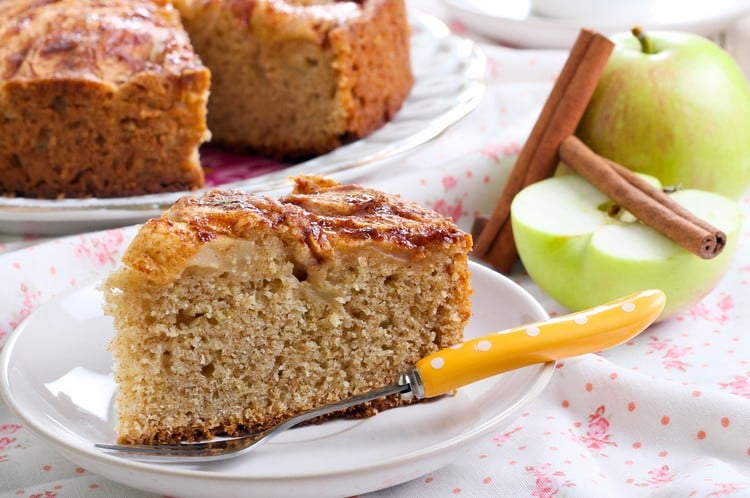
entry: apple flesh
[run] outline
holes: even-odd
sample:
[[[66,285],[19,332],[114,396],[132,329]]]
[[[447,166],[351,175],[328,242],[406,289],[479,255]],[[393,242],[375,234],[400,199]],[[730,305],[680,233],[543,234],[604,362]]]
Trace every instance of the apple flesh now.
[[[722,49],[707,39],[693,34],[670,32],[654,32],[644,34],[652,46],[651,53],[645,53],[640,41],[632,33],[621,33],[611,38],[617,44],[575,134],[594,151],[635,171],[655,176],[666,186],[679,186],[716,192],[737,200],[750,185],[750,88],[738,64]]]
[[[741,222],[741,211],[736,202],[715,193],[691,189],[681,190],[671,194],[674,199],[692,212],[725,232],[727,236],[727,245],[717,257],[705,261],[630,216],[612,217],[606,210],[613,204],[608,198],[580,176],[571,174],[552,178],[528,186],[515,197],[511,206],[511,218],[514,238],[521,261],[532,279],[556,301],[574,311],[589,308],[636,291],[652,288],[662,289],[667,297],[667,305],[659,320],[668,319],[695,304],[711,291],[730,266],[737,246],[736,242]],[[647,178],[657,184],[656,178]]]

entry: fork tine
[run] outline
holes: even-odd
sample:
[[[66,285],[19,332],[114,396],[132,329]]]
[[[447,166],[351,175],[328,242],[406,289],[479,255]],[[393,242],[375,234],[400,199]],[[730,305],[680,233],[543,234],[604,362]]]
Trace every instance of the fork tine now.
[[[109,451],[114,455],[120,454],[134,460],[156,463],[192,463],[223,459],[239,454],[240,451],[227,453],[225,447],[215,445],[211,446],[206,442],[193,445],[135,445],[97,444],[95,447]]]
[[[212,441],[166,445],[159,445],[103,444],[99,443],[95,444],[97,448],[127,456],[134,459],[163,462],[167,460],[158,460],[162,457],[172,462],[192,462],[222,459],[243,453],[261,440],[266,433],[260,433],[253,435],[227,439],[220,439]],[[182,460],[173,460],[181,456]]]
[[[180,454],[191,453],[208,448],[206,443],[199,443],[194,446],[180,445],[129,445],[107,444],[95,444],[95,447],[102,449],[113,451],[118,451],[128,453],[161,454]]]

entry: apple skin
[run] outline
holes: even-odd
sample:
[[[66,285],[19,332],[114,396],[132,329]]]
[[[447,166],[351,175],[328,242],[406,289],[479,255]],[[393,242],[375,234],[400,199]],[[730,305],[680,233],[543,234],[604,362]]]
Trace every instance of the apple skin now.
[[[693,34],[670,32],[646,32],[652,41],[655,54],[644,54],[637,38],[630,33],[622,33],[611,37],[616,45],[575,134],[594,151],[632,170],[657,177],[663,185],[706,190],[737,199],[746,191],[750,181],[750,88],[739,66],[724,50],[707,39]]]
[[[540,288],[561,304],[573,311],[589,308],[640,290],[655,288],[663,290],[667,297],[667,304],[659,320],[666,320],[691,307],[711,291],[730,267],[736,250],[742,215],[740,207],[733,200],[714,193],[692,189],[676,191],[672,197],[692,212],[725,232],[728,244],[717,257],[707,260],[698,257],[632,217],[625,221],[611,217],[600,207],[612,203],[608,198],[580,176],[571,174],[541,181],[526,187],[514,199],[511,206],[511,218],[514,237],[520,258],[527,272]],[[646,177],[657,185],[657,179]]]

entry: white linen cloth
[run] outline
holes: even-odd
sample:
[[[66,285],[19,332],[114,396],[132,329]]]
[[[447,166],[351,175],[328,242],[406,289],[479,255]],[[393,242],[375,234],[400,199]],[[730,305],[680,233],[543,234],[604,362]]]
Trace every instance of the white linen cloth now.
[[[701,303],[666,322],[655,325],[631,342],[601,354],[591,354],[561,362],[545,392],[520,416],[497,433],[488,434],[455,463],[408,483],[366,495],[373,498],[430,497],[521,497],[750,496],[750,252],[750,194],[741,201],[745,219],[733,268]],[[513,161],[529,130],[567,54],[560,50],[511,50],[485,41],[482,45],[489,60],[486,96],[476,111],[432,142],[357,181],[426,204],[454,218],[467,231],[476,216],[490,214]],[[136,230],[136,226],[49,240],[0,238],[0,349],[16,326],[37,307],[68,288],[111,271]],[[47,444],[27,429],[4,403],[0,402],[0,495],[9,497],[150,496],[100,477],[63,459]],[[511,277],[531,292],[552,315],[567,312],[536,287],[519,264]],[[420,2],[427,9],[432,2]]]

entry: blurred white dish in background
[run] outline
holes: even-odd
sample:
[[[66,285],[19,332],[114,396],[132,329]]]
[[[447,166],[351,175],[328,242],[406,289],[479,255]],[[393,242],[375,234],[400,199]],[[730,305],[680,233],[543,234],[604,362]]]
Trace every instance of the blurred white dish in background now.
[[[449,17],[461,22],[478,33],[510,45],[527,48],[570,48],[582,27],[590,28],[606,35],[629,30],[636,24],[647,30],[671,30],[692,32],[703,36],[712,37],[724,32],[744,14],[750,14],[750,0],[650,0],[648,10],[638,19],[604,19],[591,15],[575,19],[556,18],[539,15],[531,9],[532,0],[442,0]],[[587,5],[596,0],[580,0]],[[566,0],[564,4],[573,4],[576,0]],[[608,0],[599,0],[604,5],[609,5]],[[551,4],[554,0],[544,2]]]
[[[596,19],[602,21],[615,23],[620,22],[638,22],[648,15],[654,0],[530,0],[531,12],[538,15],[555,19],[586,20]]]

